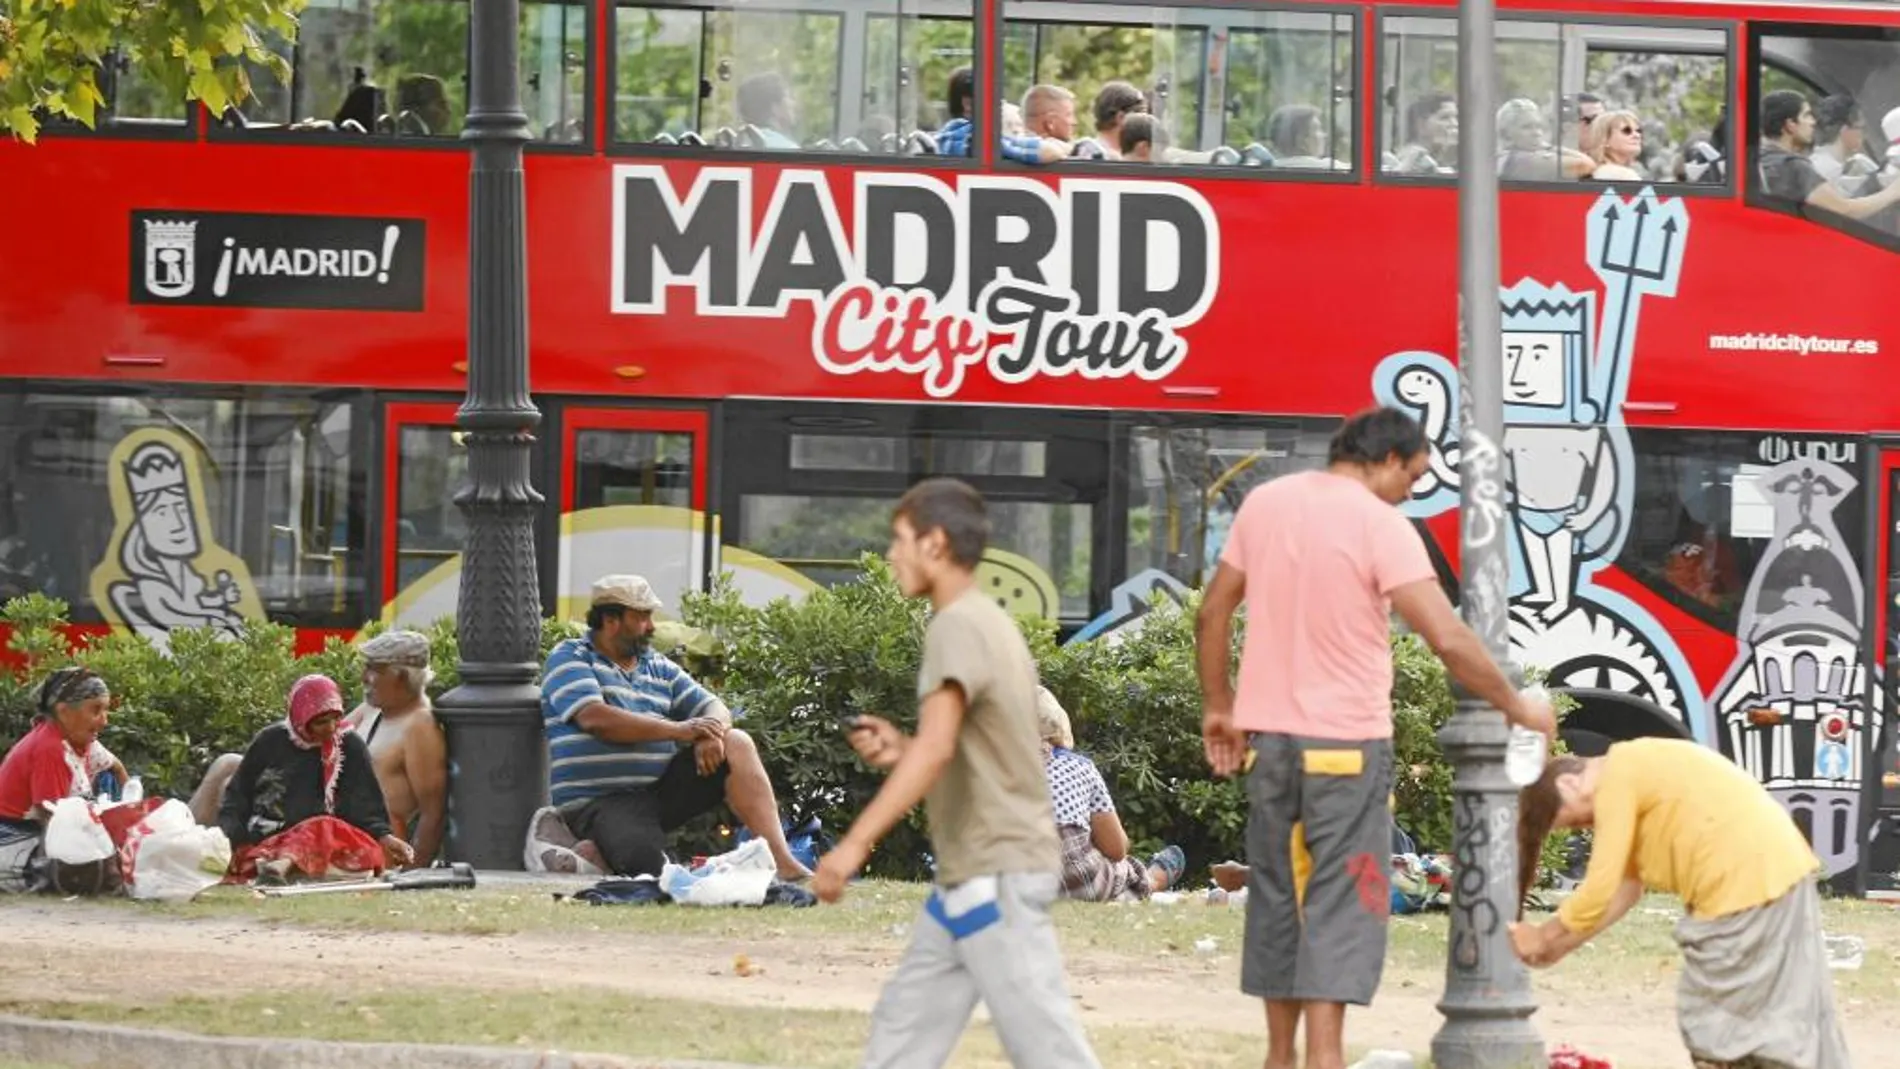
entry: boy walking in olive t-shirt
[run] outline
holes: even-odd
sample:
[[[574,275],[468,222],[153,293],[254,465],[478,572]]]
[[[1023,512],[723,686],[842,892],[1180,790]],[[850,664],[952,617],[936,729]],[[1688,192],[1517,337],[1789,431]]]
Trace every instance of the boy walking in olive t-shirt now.
[[[820,900],[836,902],[877,841],[923,800],[937,859],[936,883],[902,961],[875,1008],[863,1069],[936,1069],[951,1055],[980,997],[1014,1065],[1023,1069],[1099,1069],[1070,1002],[1049,907],[1059,893],[1060,851],[1039,743],[1036,666],[1015,623],[974,585],[973,572],[985,549],[989,525],[982,497],[961,481],[931,478],[911,488],[895,509],[889,561],[906,596],[929,596],[935,612],[926,632],[918,688],[920,704],[917,735],[907,736],[883,718],[861,715],[850,728],[851,744],[869,764],[891,772],[886,783],[834,849],[821,859],[812,885]]]

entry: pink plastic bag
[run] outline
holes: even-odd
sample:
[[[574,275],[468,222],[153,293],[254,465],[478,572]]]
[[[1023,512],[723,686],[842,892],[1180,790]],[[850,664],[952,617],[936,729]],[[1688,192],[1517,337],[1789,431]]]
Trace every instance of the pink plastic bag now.
[[[1562,1045],[1550,1053],[1549,1069],[1614,1069],[1609,1061],[1584,1054],[1567,1045]]]

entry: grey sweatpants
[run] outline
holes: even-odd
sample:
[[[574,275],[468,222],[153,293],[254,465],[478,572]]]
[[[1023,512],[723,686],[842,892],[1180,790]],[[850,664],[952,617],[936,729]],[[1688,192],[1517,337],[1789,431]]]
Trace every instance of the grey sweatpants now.
[[[1052,873],[1007,873],[935,890],[914,925],[911,943],[874,1009],[862,1069],[939,1069],[952,1054],[980,997],[1013,1065],[1019,1069],[1099,1069],[1070,1001],[1049,907],[1058,896],[1060,877]]]

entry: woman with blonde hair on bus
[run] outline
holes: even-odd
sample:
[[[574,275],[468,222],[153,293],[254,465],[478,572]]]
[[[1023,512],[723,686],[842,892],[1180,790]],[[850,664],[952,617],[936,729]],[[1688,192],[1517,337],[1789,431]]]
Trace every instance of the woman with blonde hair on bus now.
[[[1645,738],[1614,744],[1599,758],[1552,758],[1536,782],[1520,791],[1519,834],[1520,920],[1508,928],[1517,955],[1531,966],[1552,965],[1624,916],[1649,888],[1680,896],[1685,911],[1674,932],[1683,960],[1677,997],[1679,1030],[1696,1069],[1849,1069],[1849,1056],[1835,1010],[1815,879],[1820,864],[1786,811],[1744,770],[1705,746],[1684,739]],[[1585,878],[1553,918],[1539,925],[1522,922],[1522,908],[1534,882],[1545,839],[1554,829],[1593,828],[1592,851]]]
[[[1643,177],[1636,167],[1645,147],[1641,119],[1633,111],[1618,109],[1605,111],[1593,120],[1590,131],[1591,154],[1597,165],[1589,177],[1598,181],[1641,181]]]
[[[1128,856],[1129,839],[1098,769],[1089,758],[1077,752],[1067,711],[1046,687],[1037,687],[1039,727],[1045,766],[1062,854],[1062,896],[1087,901],[1127,901],[1145,899],[1179,880],[1186,860],[1179,846],[1166,846],[1144,866]]]
[[[1597,164],[1583,153],[1566,147],[1556,147],[1551,144],[1543,111],[1537,104],[1525,97],[1507,100],[1500,108],[1497,117],[1499,149],[1498,173],[1501,179],[1525,181],[1549,181],[1588,177]]]

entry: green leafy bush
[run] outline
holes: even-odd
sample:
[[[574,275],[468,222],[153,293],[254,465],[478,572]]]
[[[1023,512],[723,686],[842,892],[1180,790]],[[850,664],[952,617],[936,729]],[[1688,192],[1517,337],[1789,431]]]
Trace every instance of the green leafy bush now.
[[[833,833],[843,830],[881,785],[884,776],[859,762],[842,734],[840,716],[871,711],[913,729],[926,602],[904,597],[885,562],[866,553],[859,580],[759,608],[744,604],[727,576],[708,592],[683,597],[683,622],[663,623],[654,644],[720,693],[759,741],[783,808],[794,820],[817,815]],[[174,631],[170,659],[130,632],[86,637],[76,649],[63,630],[68,606],[37,594],[8,601],[0,617],[10,628],[14,671],[0,671],[0,729],[9,740],[24,732],[32,714],[31,689],[46,672],[81,656],[110,682],[117,698],[107,742],[153,790],[188,795],[213,757],[242,749],[257,729],[283,715],[284,696],[294,678],[313,671],[329,675],[351,695],[360,691],[361,664],[352,644],[332,638],[319,653],[297,658],[288,627],[253,623],[238,641],[219,641],[210,632]],[[1194,633],[1197,594],[1182,606],[1162,597],[1151,607],[1140,629],[1119,639],[1059,646],[1047,621],[1020,621],[1045,683],[1070,713],[1079,749],[1097,761],[1138,854],[1172,843],[1184,847],[1195,875],[1221,860],[1243,858],[1247,808],[1242,780],[1211,778],[1203,756]],[[1444,666],[1416,637],[1393,639],[1397,819],[1425,851],[1450,851],[1452,772],[1439,751],[1437,733],[1454,710]],[[909,879],[927,875],[927,830],[920,810],[886,838],[868,866],[878,876]],[[436,699],[456,685],[457,649],[453,623],[443,620],[428,628],[436,676],[429,689]],[[682,846],[691,853],[723,849],[730,830],[706,819],[682,829]],[[540,652],[584,631],[577,621],[546,620]],[[358,637],[359,642],[386,629],[373,622]],[[1237,660],[1242,634],[1237,626],[1231,657]]]

